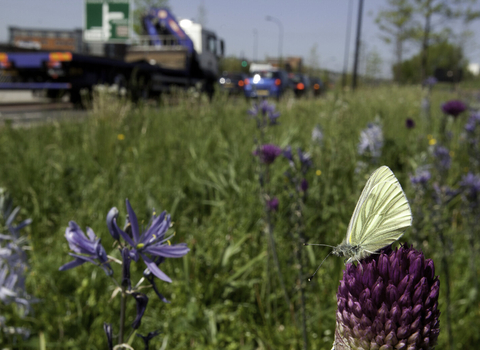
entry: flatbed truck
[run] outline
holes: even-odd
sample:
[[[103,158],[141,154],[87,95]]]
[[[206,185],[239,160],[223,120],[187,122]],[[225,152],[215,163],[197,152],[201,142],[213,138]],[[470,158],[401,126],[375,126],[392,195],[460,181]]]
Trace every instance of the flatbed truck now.
[[[123,59],[119,59],[65,51],[54,52],[46,51],[24,52],[0,52],[0,90],[45,90],[48,97],[55,98],[68,90],[71,102],[81,105],[81,90],[91,91],[96,84],[116,86],[119,90],[126,90],[133,100],[154,96],[171,91],[173,86],[185,89],[196,87],[212,96],[219,73],[218,63],[224,52],[224,40],[219,40],[214,32],[207,30],[200,25],[189,20],[178,21],[167,8],[151,8],[143,17],[143,25],[146,35],[139,37],[128,46]]]

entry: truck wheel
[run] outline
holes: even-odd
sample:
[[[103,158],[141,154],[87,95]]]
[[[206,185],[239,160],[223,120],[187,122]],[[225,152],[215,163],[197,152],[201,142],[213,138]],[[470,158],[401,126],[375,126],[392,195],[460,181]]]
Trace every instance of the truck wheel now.
[[[82,106],[82,101],[80,91],[80,89],[71,89],[70,92],[70,96],[69,98],[71,103],[77,108],[81,108]]]
[[[215,89],[214,82],[209,80],[207,82],[206,80],[204,87],[204,91],[207,95],[209,99],[210,103],[213,99],[213,98],[215,91]]]
[[[114,89],[118,97],[122,97],[126,95],[127,91],[127,82],[125,76],[122,74],[117,74],[114,79],[111,87]]]
[[[147,77],[143,76],[140,76],[134,86],[132,86],[132,98],[133,102],[137,102],[140,100],[148,100],[150,96],[150,82]]]

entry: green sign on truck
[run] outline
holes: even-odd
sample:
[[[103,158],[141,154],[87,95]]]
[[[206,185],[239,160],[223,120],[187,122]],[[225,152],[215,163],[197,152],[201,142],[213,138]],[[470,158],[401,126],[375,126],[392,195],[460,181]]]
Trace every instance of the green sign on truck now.
[[[85,0],[85,15],[84,40],[90,42],[113,42],[122,43],[129,39],[132,25],[132,19],[130,15],[130,0]]]

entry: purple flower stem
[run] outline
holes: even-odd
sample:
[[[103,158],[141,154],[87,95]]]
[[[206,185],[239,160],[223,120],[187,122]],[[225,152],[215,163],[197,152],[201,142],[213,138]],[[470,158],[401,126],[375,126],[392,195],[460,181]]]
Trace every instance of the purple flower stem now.
[[[454,344],[452,328],[451,321],[451,302],[450,297],[451,293],[450,286],[450,280],[449,267],[447,259],[447,245],[448,243],[445,236],[443,231],[445,227],[444,226],[442,220],[442,213],[440,208],[446,207],[445,203],[446,201],[445,197],[442,192],[441,197],[441,205],[437,206],[433,206],[432,210],[433,222],[435,230],[439,234],[440,241],[442,248],[441,265],[445,275],[445,279],[446,291],[445,295],[446,303],[446,312],[447,330],[449,349],[452,350],[454,349]]]
[[[306,301],[304,288],[305,287],[304,269],[302,251],[303,246],[306,241],[304,233],[304,225],[302,211],[306,197],[306,190],[301,195],[298,177],[296,175],[293,180],[293,186],[295,190],[296,197],[295,202],[295,206],[292,212],[291,219],[294,226],[294,231],[289,231],[293,240],[297,242],[297,246],[294,255],[296,263],[299,267],[298,272],[298,281],[300,292],[300,296],[302,319],[302,326],[303,348],[304,350],[308,350],[308,339],[306,323]],[[294,232],[297,232],[298,237],[295,237]]]
[[[439,232],[440,239],[443,247],[443,252],[441,262],[445,274],[446,288],[446,308],[447,328],[449,347],[452,350],[454,349],[453,335],[451,323],[451,317],[450,286],[449,267],[446,256],[446,242],[445,237],[441,229],[436,231]]]
[[[123,342],[125,326],[126,303],[126,295],[125,291],[126,289],[123,285],[122,287],[121,296],[120,323],[119,340],[119,344],[122,344]]]
[[[260,183],[261,191],[264,201],[264,206],[267,220],[268,236],[268,240],[274,263],[280,284],[283,291],[284,297],[287,304],[293,313],[293,307],[288,296],[280,266],[277,253],[276,248],[275,240],[273,234],[274,227],[272,222],[271,213],[268,209],[266,198],[268,197],[265,192],[265,184]],[[265,182],[269,182],[269,169],[268,165],[265,165]]]

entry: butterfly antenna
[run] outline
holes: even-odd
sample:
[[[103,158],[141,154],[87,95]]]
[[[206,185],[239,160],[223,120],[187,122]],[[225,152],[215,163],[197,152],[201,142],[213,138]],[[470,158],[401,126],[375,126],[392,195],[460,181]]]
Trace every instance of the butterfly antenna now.
[[[320,265],[319,265],[315,271],[307,280],[310,282],[318,271],[319,269],[327,258],[334,252],[332,250],[323,260]]]
[[[302,245],[307,246],[323,246],[333,248],[335,248],[335,246],[328,245],[324,244],[317,244],[305,243]]]

